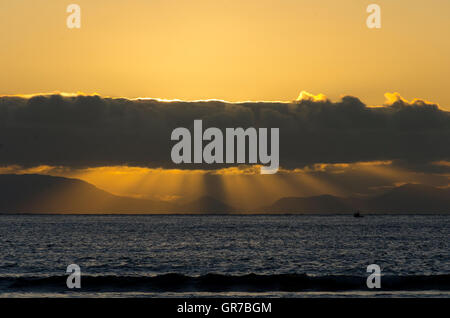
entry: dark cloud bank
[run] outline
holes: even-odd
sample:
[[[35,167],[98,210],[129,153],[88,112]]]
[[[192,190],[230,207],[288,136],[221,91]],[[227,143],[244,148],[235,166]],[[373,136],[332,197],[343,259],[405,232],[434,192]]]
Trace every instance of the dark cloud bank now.
[[[392,105],[374,108],[368,107],[357,98],[348,96],[337,102],[322,102],[307,100],[289,103],[256,102],[232,103],[217,101],[187,102],[163,102],[155,100],[137,100],[102,98],[98,96],[63,97],[59,95],[37,96],[30,98],[0,97],[0,165],[20,165],[24,166],[49,165],[62,165],[72,167],[90,167],[112,165],[126,165],[150,167],[175,167],[170,158],[170,152],[174,143],[170,139],[171,131],[178,126],[192,129],[194,119],[202,119],[204,129],[211,126],[220,128],[233,127],[280,127],[280,165],[285,168],[296,168],[315,163],[336,163],[381,160],[393,160],[415,166],[437,161],[450,159],[450,114],[433,105],[418,101],[412,104],[399,100]],[[217,168],[217,166],[182,165],[178,168]]]

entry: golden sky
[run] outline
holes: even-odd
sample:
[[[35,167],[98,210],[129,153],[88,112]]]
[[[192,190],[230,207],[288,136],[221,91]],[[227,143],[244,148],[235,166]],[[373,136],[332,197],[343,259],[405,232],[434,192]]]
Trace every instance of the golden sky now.
[[[294,100],[302,90],[317,94],[322,93],[334,100],[345,94],[356,96],[370,105],[383,104],[385,92],[398,92],[407,99],[421,98],[435,102],[450,110],[450,93],[447,76],[450,72],[450,2],[446,0],[378,0],[374,1],[358,0],[136,0],[76,0],[72,1],[50,0],[15,0],[0,2],[0,70],[0,94],[24,94],[55,91],[97,93],[107,96],[147,97],[190,100],[215,98],[232,101],[251,100]],[[373,30],[366,27],[366,6],[371,3],[380,4],[382,11],[382,29]],[[66,7],[71,3],[80,4],[82,12],[81,29],[67,29],[66,24]]]
[[[333,101],[344,95],[356,96],[369,105],[382,105],[385,101],[385,92],[396,92],[409,101],[418,98],[436,103],[450,111],[450,92],[447,78],[450,73],[450,0],[320,0],[70,0],[10,0],[0,2],[0,95],[30,94],[54,92],[97,94],[104,96],[136,98],[141,97],[188,100],[217,99],[232,101],[294,101],[302,91],[325,95]],[[319,166],[309,170],[284,172],[263,178],[257,174],[242,171],[235,167],[221,171],[186,171],[113,166],[82,169],[69,169],[45,166],[24,170],[19,167],[1,167],[0,173],[39,173],[79,178],[115,194],[170,201],[196,197],[206,194],[214,195],[236,206],[252,207],[270,202],[284,196],[301,196],[327,193],[344,196],[357,193],[362,179],[366,190],[375,191],[385,185],[393,186],[406,182],[421,182],[439,186],[448,185],[448,175],[433,175],[401,170],[386,162],[377,163],[329,166],[323,172]],[[382,29],[368,29],[366,7],[374,2],[381,6]],[[68,29],[66,8],[71,2],[81,6],[81,29]],[[340,175],[348,175],[347,189]]]

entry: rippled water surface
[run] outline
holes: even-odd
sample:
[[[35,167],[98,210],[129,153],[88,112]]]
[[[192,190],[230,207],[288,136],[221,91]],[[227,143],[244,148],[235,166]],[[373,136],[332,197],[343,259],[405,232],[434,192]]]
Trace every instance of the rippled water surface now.
[[[34,215],[0,215],[0,276],[3,280],[0,286],[0,292],[11,292],[11,279],[19,277],[52,277],[64,276],[67,265],[74,263],[80,265],[83,275],[128,277],[133,276],[154,276],[172,273],[195,277],[212,273],[233,276],[244,275],[252,273],[267,276],[282,274],[306,274],[310,277],[337,276],[366,276],[366,265],[374,263],[380,265],[383,275],[392,276],[423,275],[450,275],[450,217],[442,215],[421,215],[369,215],[359,219],[348,216],[314,216],[310,215],[288,216],[261,216],[257,215],[239,216],[140,216]]]

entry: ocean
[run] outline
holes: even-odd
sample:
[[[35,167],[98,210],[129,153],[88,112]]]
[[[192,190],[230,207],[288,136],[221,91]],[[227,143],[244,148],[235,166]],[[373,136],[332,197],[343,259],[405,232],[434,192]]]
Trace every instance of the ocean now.
[[[0,215],[0,297],[150,297],[223,296],[274,297],[417,296],[450,297],[450,215],[366,215],[360,219],[349,215]],[[365,283],[369,274],[366,270],[369,264],[378,264],[381,269],[381,289],[369,289]],[[66,285],[68,264],[77,264],[81,270],[81,289],[69,289]]]

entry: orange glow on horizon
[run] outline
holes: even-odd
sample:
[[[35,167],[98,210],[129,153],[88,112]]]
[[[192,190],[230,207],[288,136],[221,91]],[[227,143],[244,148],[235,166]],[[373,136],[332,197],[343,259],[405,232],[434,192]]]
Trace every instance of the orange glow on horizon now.
[[[354,174],[366,177],[376,177],[393,186],[406,183],[412,183],[431,182],[430,176],[398,168],[392,165],[391,161],[376,161],[366,162],[334,164],[317,164],[300,169],[281,169],[276,175],[259,175],[259,166],[245,166],[233,167],[216,170],[189,170],[118,166],[77,169],[72,169],[65,167],[42,166],[26,168],[16,166],[0,167],[0,174],[41,174],[80,179],[96,186],[101,189],[116,195],[163,201],[190,201],[205,195],[216,197],[232,206],[249,208],[267,205],[282,197],[295,196],[306,196],[326,194],[341,196],[354,195],[338,182],[339,178],[347,174]],[[440,165],[450,165],[449,161],[434,163]],[[335,178],[328,178],[334,174]]]

